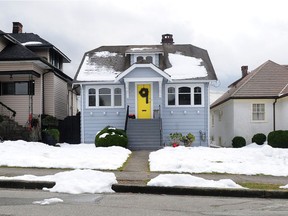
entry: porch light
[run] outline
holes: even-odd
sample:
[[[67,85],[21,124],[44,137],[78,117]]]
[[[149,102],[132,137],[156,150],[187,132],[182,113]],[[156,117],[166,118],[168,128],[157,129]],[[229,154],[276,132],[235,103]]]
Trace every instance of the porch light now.
[[[184,112],[183,110],[184,115],[188,114],[187,113],[186,109]]]
[[[103,112],[103,115],[106,116],[106,112]]]
[[[170,114],[173,115],[173,111],[170,111]]]
[[[93,116],[93,112],[90,112],[90,116]]]

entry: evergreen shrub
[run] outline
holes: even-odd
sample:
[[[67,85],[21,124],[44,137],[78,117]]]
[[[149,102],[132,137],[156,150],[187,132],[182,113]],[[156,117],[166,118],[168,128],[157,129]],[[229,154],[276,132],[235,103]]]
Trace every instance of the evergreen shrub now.
[[[273,131],[268,134],[268,144],[273,147],[278,148],[288,148],[288,131],[286,130],[276,130],[278,131]]]
[[[240,136],[235,136],[232,140],[232,144],[233,148],[240,148],[246,146],[246,141],[244,137]]]
[[[124,130],[118,129],[110,126],[106,126],[106,127],[96,134],[95,141],[95,146],[98,147],[99,147],[120,146],[126,148],[127,148],[128,144],[128,138]]]
[[[262,133],[259,133],[255,134],[252,138],[252,143],[255,143],[259,145],[263,145],[267,138],[265,134]]]

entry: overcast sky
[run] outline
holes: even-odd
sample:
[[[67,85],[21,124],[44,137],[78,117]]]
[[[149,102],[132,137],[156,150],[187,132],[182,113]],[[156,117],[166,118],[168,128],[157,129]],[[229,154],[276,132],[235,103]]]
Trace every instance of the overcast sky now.
[[[240,67],[248,64],[249,72],[268,60],[281,64],[288,64],[288,0],[282,0],[146,0],[61,0],[15,1],[11,0],[7,1],[0,0],[0,29],[9,34],[12,30],[12,22],[17,21],[23,23],[23,32],[31,33],[32,32],[37,34],[54,45],[68,56],[73,61],[65,67],[65,72],[72,77],[74,77],[84,53],[103,45],[152,44],[160,44],[162,34],[169,33],[173,34],[174,42],[178,44],[191,44],[207,50],[221,85],[218,90],[226,90],[227,86],[240,77],[241,73]]]

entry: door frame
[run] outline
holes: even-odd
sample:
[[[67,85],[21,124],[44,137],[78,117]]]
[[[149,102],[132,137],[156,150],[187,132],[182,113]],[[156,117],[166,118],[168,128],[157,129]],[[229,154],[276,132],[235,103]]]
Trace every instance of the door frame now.
[[[151,111],[150,114],[150,119],[153,119],[153,82],[135,82],[135,116],[138,120],[138,95],[137,86],[143,84],[150,84],[151,93],[151,97],[150,101],[151,99],[150,106]]]

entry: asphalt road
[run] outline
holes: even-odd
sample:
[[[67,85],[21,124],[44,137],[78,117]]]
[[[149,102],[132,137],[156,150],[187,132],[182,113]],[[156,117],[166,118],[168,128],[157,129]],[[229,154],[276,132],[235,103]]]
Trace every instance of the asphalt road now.
[[[110,194],[85,194],[77,195],[54,193],[47,192],[39,190],[16,190],[0,189],[0,216],[50,216],[59,215],[64,216],[79,215],[83,216],[90,215],[115,215],[119,216],[142,215],[151,215],[155,216],[160,215],[170,216],[185,215],[202,215],[241,216],[257,215],[266,216],[276,215],[279,216],[287,216],[288,212],[287,200],[277,199],[226,198],[222,197],[177,196],[167,195],[131,194],[116,193]],[[33,204],[36,201],[40,201],[51,198],[59,198],[64,202],[45,205]]]

